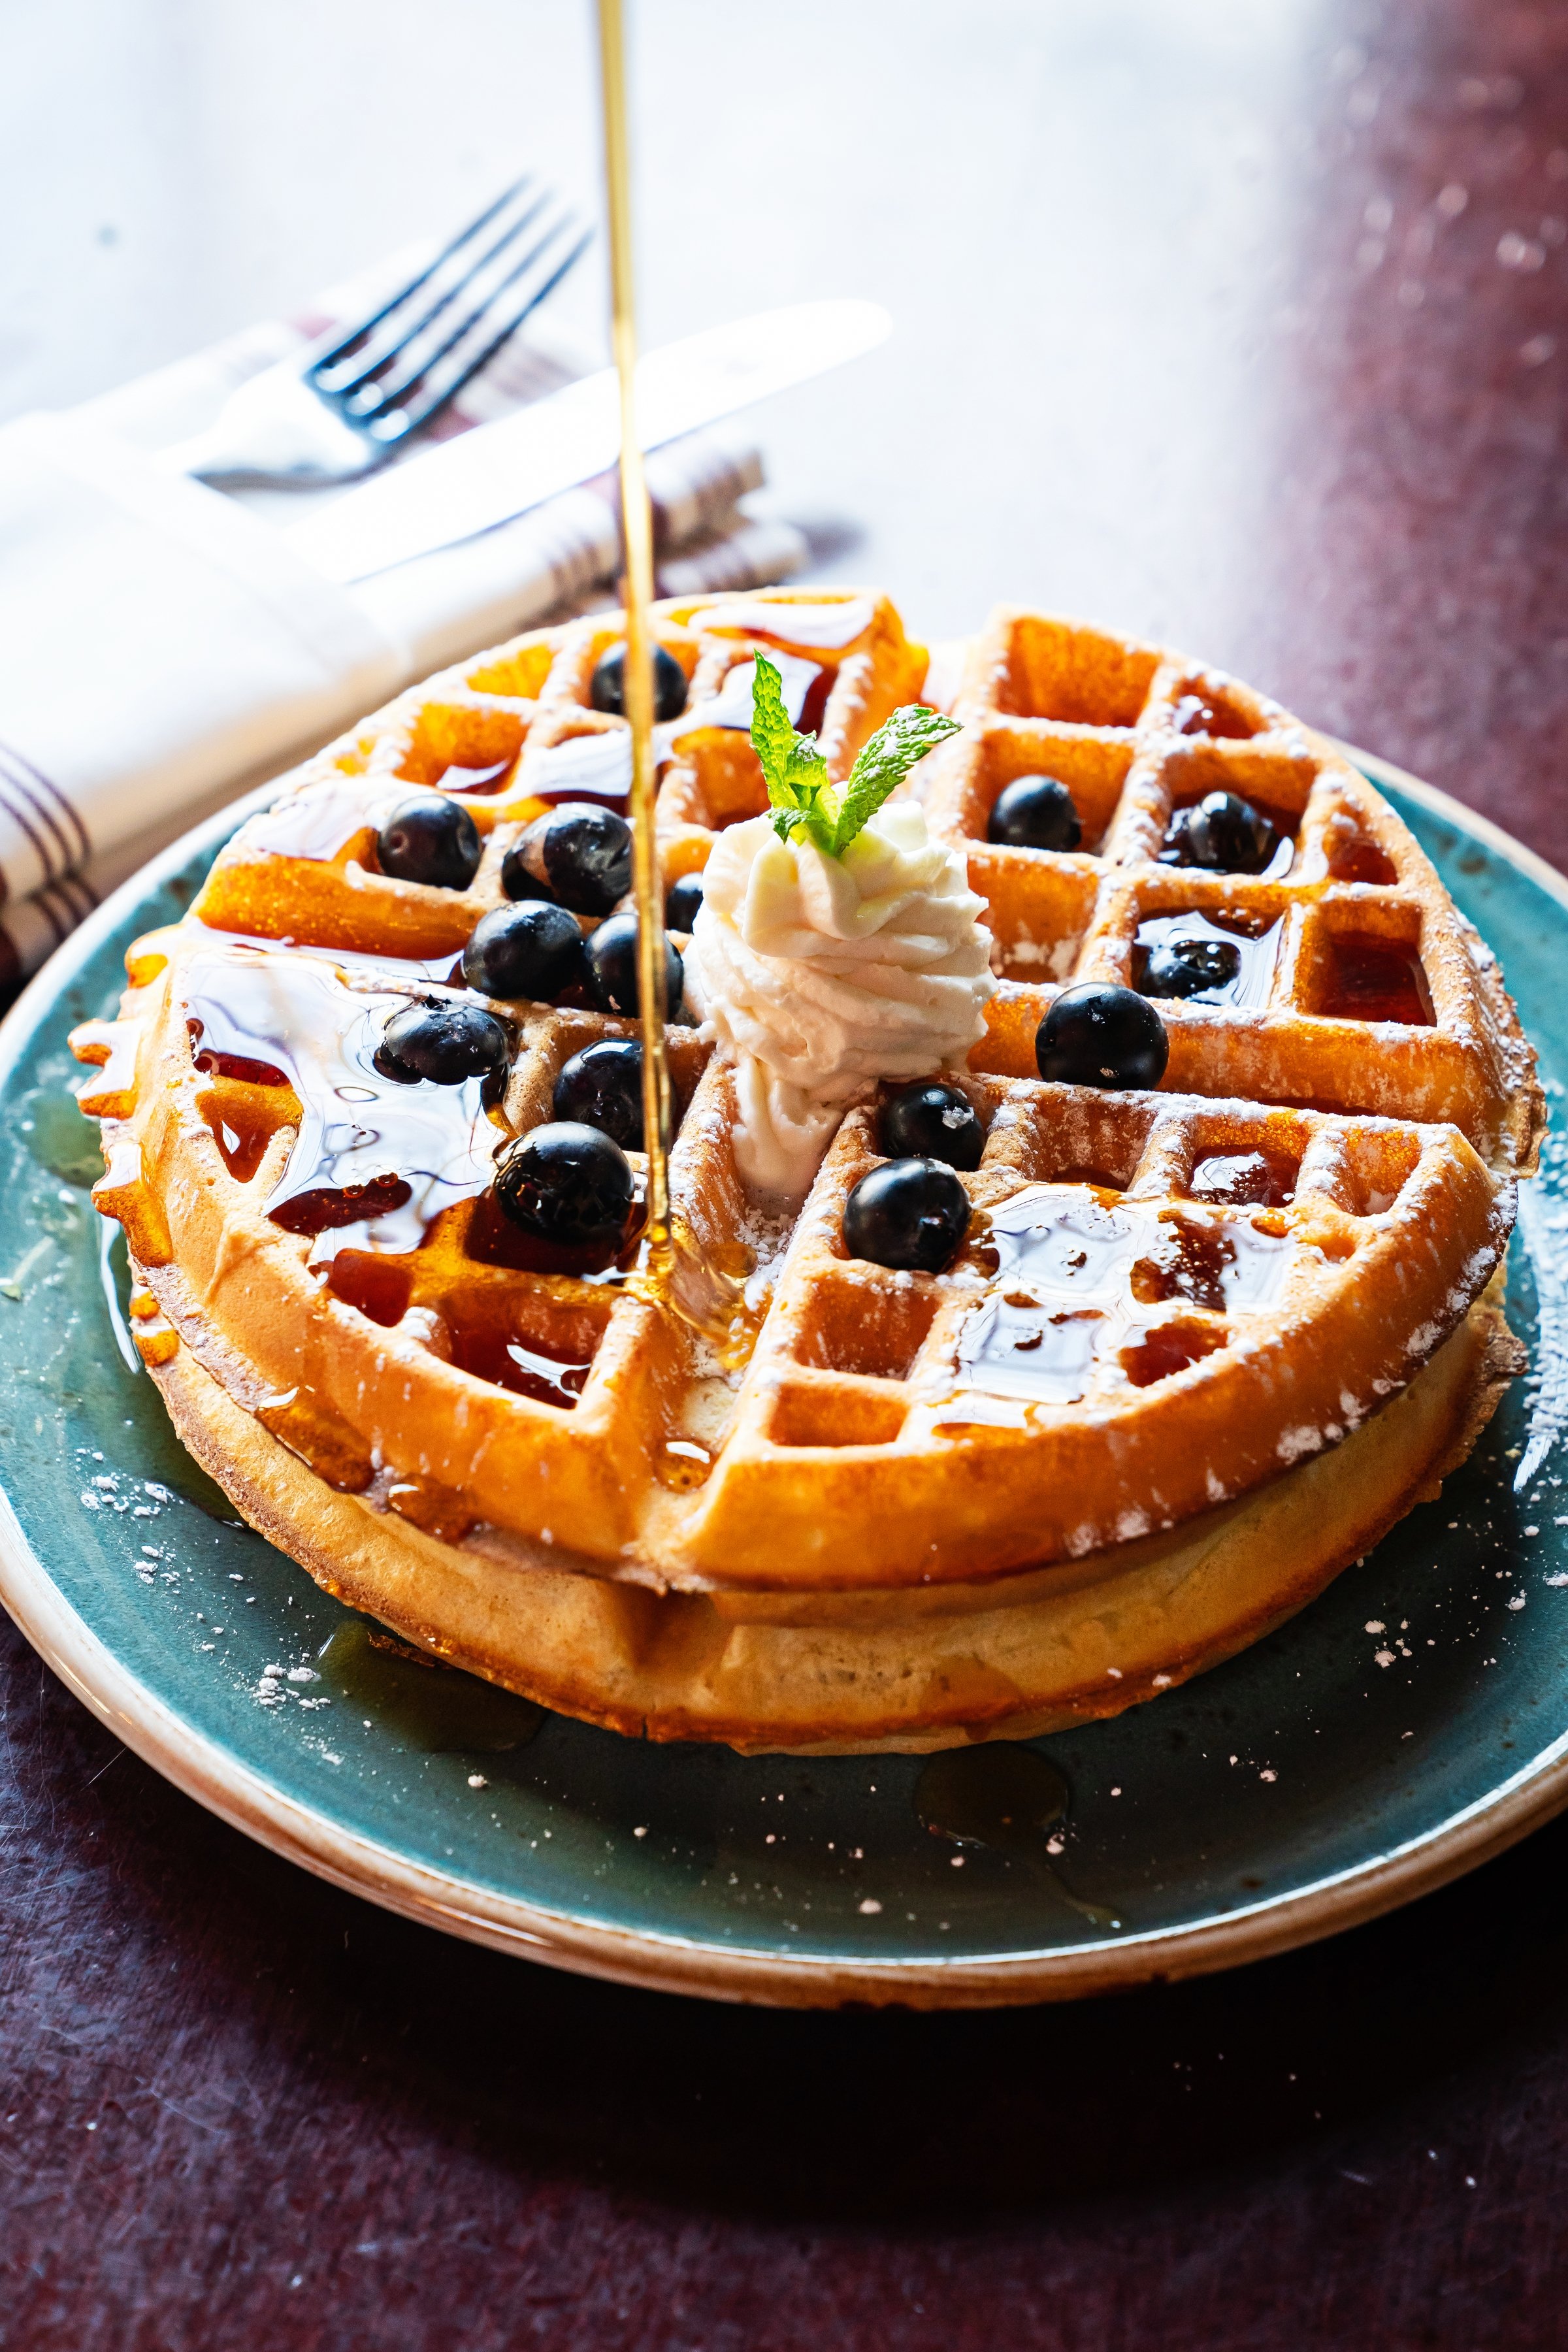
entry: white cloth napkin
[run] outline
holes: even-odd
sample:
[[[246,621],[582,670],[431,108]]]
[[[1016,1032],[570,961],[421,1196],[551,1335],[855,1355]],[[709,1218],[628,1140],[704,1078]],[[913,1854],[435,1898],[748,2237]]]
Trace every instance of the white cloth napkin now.
[[[346,590],[324,579],[295,553],[277,525],[305,511],[307,498],[281,491],[230,497],[158,467],[151,453],[201,427],[234,383],[305,339],[301,329],[259,328],[68,414],[25,416],[0,432],[0,986],[33,970],[107,888],[210,810],[290,764],[409,682],[516,631],[604,601],[619,564],[618,526],[607,484],[574,489],[505,526]],[[798,569],[806,550],[798,531],[745,515],[737,502],[763,481],[760,456],[743,436],[718,431],[689,436],[648,459],[668,594],[749,586]],[[559,350],[520,337],[468,394],[458,430],[551,389],[579,371]],[[366,282],[322,300],[328,317],[348,315],[365,299]]]

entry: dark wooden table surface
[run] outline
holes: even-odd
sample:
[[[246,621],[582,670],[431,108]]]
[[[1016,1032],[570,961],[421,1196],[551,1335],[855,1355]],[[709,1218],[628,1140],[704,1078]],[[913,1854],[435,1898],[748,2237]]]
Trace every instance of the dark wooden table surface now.
[[[798,2352],[799,2346],[1222,2352],[1265,2347],[1560,2347],[1568,2333],[1568,1822],[1394,1919],[1239,1975],[1067,2009],[952,2018],[747,2013],[571,1980],[402,1925],[252,1848],[152,1776],[0,1626],[0,2344],[29,2352],[548,2346],[678,2352]],[[725,10],[713,0],[648,1],[641,75],[666,135],[645,146],[648,310],[658,332],[761,299],[845,288],[885,295],[902,340],[855,375],[779,405],[766,424],[780,499],[818,518],[826,571],[883,579],[936,632],[971,625],[995,593],[1029,597],[1169,634],[1439,783],[1561,860],[1567,693],[1568,7],[1545,0],[982,0]],[[88,0],[16,26],[4,177],[16,280],[0,341],[0,406],[79,395],[300,290],[490,181],[521,136],[592,184],[583,31],[559,5],[454,0],[434,43],[405,7],[153,13]]]

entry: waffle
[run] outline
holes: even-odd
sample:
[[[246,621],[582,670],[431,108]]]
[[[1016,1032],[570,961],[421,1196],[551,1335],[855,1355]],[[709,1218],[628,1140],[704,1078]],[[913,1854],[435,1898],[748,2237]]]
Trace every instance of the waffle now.
[[[1200,914],[1265,948],[1246,1004],[1162,1003],[1171,1046],[1167,1088],[1456,1124],[1490,1163],[1531,1167],[1543,1114],[1530,1054],[1495,961],[1389,804],[1334,749],[1263,696],[1173,655],[1046,615],[1003,607],[967,649],[953,704],[965,735],[932,759],[925,804],[932,832],[966,845],[972,887],[986,898],[1002,981],[973,1067],[1033,1077],[1035,1030],[1056,988],[1092,980],[1131,984],[1140,930],[1173,914]],[[1237,793],[1269,815],[1295,848],[1280,879],[1204,872],[1158,863],[1173,815],[1215,791]],[[990,808],[1014,776],[1041,771],[1060,778],[1074,794],[1092,853],[1043,854],[986,842]],[[1378,1021],[1375,1048],[1368,1051],[1366,1021]]]
[[[1466,1453],[1516,1357],[1490,1290],[1542,1123],[1531,1059],[1494,964],[1391,809],[1323,742],[1246,689],[1169,656],[1043,616],[1005,612],[969,646],[952,702],[964,731],[915,773],[932,829],[963,844],[996,939],[1001,984],[963,1081],[986,1130],[966,1244],[941,1276],[897,1274],[845,1255],[842,1204],[877,1157],[875,1100],[849,1109],[799,1211],[749,1199],[733,1160],[734,1076],[689,1027],[668,1033],[679,1120],[669,1174],[676,1221],[739,1297],[723,1346],[696,1333],[621,1265],[585,1276],[522,1250],[488,1191],[495,1146],[543,1120],[566,1056],[632,1025],[577,1009],[501,1004],[517,1045],[496,1119],[464,1088],[376,1088],[365,1048],[402,1001],[445,983],[476,920],[501,899],[500,861],[521,824],[557,800],[624,795],[628,731],[587,701],[593,666],[621,633],[616,615],[528,635],[405,696],[323,753],[220,854],[186,921],[134,944],[121,1020],[75,1033],[109,1163],[96,1202],[125,1225],[136,1275],[132,1328],[184,1441],[251,1519],[327,1586],[443,1657],[614,1728],[802,1751],[931,1747],[1115,1713],[1230,1654],[1308,1600]],[[689,722],[660,740],[659,832],[666,881],[703,865],[718,832],[766,805],[729,673],[765,646],[839,777],[891,709],[920,697],[929,665],[885,597],[801,591],[660,605],[657,631],[689,679]],[[1144,924],[1197,910],[1268,950],[1244,1003],[1163,1003],[1172,1063],[1158,1092],[1100,1093],[1036,1077],[1033,1034],[1053,993],[1079,978],[1131,978]],[[462,793],[486,843],[468,891],[429,889],[375,871],[376,827],[413,785]],[[1221,782],[1268,809],[1295,847],[1275,879],[1161,866],[1171,815]],[[1009,777],[1046,768],[1072,787],[1089,853],[996,849],[983,838],[991,803]],[[381,1128],[392,1162],[353,1159],[354,1119]]]
[[[410,690],[307,765],[273,810],[246,824],[220,855],[193,912],[216,929],[413,959],[455,958],[482,915],[503,902],[500,864],[515,828],[564,800],[599,800],[624,808],[630,781],[630,737],[625,719],[592,709],[588,690],[595,663],[624,634],[618,614],[537,632]],[[746,732],[750,704],[724,695],[728,674],[752,658],[747,618],[797,605],[819,619],[805,646],[780,631],[761,641],[790,656],[802,723],[817,729],[833,775],[847,774],[860,747],[898,705],[917,699],[928,663],[925,648],[908,644],[899,616],[886,597],[853,596],[826,604],[819,595],[772,590],[765,596],[713,597],[658,605],[657,639],[679,661],[689,682],[689,717],[707,706],[729,722],[660,731],[659,819],[667,882],[704,866],[717,830],[765,810],[766,793]],[[387,811],[413,789],[440,785],[460,793],[488,850],[470,889],[460,892],[406,884],[374,871],[374,837]]]

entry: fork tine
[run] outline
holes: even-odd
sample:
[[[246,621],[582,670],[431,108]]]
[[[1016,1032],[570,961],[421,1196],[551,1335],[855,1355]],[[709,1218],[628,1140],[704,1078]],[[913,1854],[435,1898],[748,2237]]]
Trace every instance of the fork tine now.
[[[478,278],[536,218],[550,200],[549,191],[542,191],[479,257],[467,266],[459,277],[408,322],[395,318],[386,333],[351,354],[341,367],[331,368],[319,361],[310,373],[315,387],[332,401],[351,399],[366,383],[433,326],[443,311]]]
[[[570,232],[574,224],[568,215],[553,224],[481,298],[473,302],[436,347],[410,359],[400,370],[369,387],[349,405],[358,419],[365,421],[404,401],[489,313],[508,289],[539,262],[560,236]]]
[[[411,406],[405,403],[405,433],[419,430],[439,415],[490,361],[533,310],[539,306],[574,266],[594,238],[592,226],[584,229],[565,255],[540,285],[530,290],[525,299],[514,308],[479,351],[463,363],[450,382],[431,392],[425,401]]]
[[[310,373],[328,368],[342,359],[358,340],[370,331],[420,289],[451,257],[531,183],[533,174],[525,172],[439,251],[428,264],[397,291],[355,324],[342,331],[334,343],[314,362]]]

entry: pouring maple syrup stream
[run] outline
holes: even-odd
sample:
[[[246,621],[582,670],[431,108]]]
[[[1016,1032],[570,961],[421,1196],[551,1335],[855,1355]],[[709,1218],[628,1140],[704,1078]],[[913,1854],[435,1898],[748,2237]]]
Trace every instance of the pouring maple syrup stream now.
[[[621,0],[598,0],[606,201],[611,267],[613,349],[619,386],[621,434],[620,478],[625,559],[625,708],[632,736],[633,888],[637,913],[637,962],[647,1185],[644,1267],[632,1285],[708,1341],[725,1363],[743,1362],[754,1337],[756,1318],[744,1305],[744,1266],[717,1265],[685,1225],[673,1224],[668,1183],[671,1103],[664,1022],[665,930],[656,836],[651,609],[653,598],[652,521],[636,415],[637,346],[625,47]]]
[[[655,1286],[664,1290],[674,1268],[668,1168],[671,1119],[663,1012],[665,936],[656,841],[650,608],[653,598],[652,520],[636,418],[637,341],[624,33],[621,0],[598,0],[606,205],[611,269],[613,352],[619,386],[621,446],[619,467],[625,562],[625,709],[632,734],[633,883],[637,916],[637,971],[643,1062],[642,1077],[647,1177],[647,1264]]]

